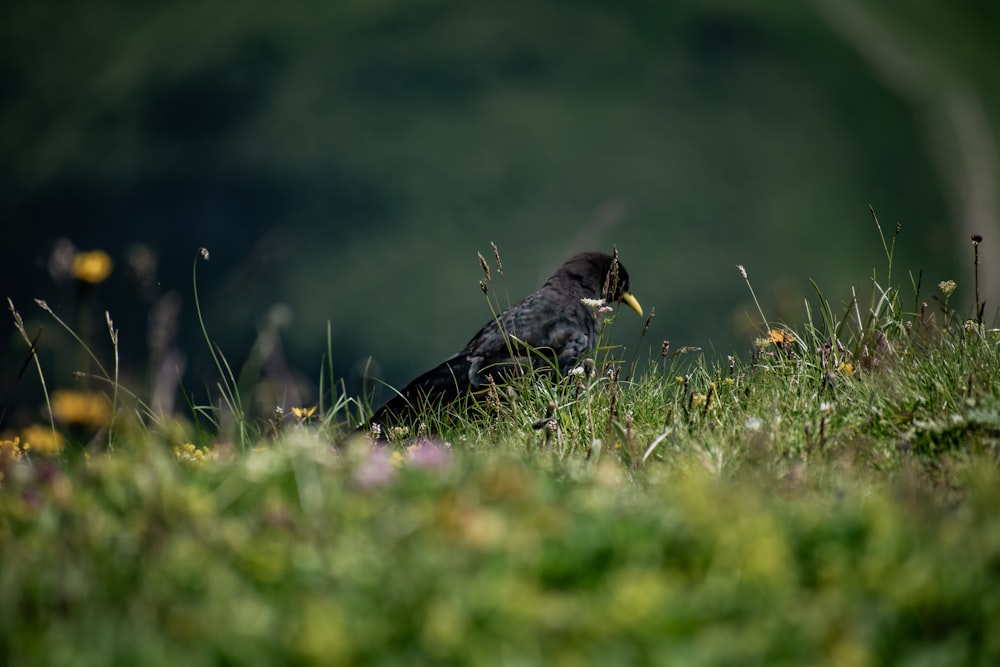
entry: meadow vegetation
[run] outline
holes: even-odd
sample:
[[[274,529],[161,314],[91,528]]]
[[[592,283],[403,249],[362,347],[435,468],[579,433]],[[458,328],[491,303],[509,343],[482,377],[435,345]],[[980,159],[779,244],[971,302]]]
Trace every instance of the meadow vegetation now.
[[[245,401],[247,382],[204,332],[220,373],[214,400],[197,401],[189,391],[187,414],[162,414],[120,382],[116,362],[86,348],[99,370],[76,389],[46,388],[48,422],[3,435],[0,452],[0,652],[5,665],[412,664],[646,664],[983,665],[1000,663],[1000,359],[997,330],[978,298],[978,241],[973,240],[971,283],[945,281],[932,287],[892,266],[895,234],[881,235],[887,263],[848,303],[831,303],[818,285],[800,323],[771,322],[759,304],[760,333],[749,356],[713,356],[663,341],[656,359],[626,358],[606,345],[565,377],[535,372],[492,389],[470,412],[432,409],[410,430],[380,434],[389,442],[377,444],[356,428],[370,411],[363,398],[347,396],[331,365],[323,366],[319,403],[255,416]],[[26,352],[26,377],[46,381],[43,361]],[[483,288],[494,307],[504,290],[488,275]],[[951,304],[975,292],[973,312],[960,314]],[[753,292],[752,271],[740,266],[732,274]],[[615,313],[594,311],[603,326],[614,325]],[[120,334],[106,316],[113,350]],[[27,352],[33,335],[22,329]]]

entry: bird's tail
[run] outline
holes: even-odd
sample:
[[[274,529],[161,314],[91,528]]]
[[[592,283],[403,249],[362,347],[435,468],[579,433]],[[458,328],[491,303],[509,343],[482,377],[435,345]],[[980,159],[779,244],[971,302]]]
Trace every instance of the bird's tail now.
[[[409,424],[420,413],[452,402],[466,394],[469,388],[471,363],[465,357],[459,356],[450,359],[419,376],[408,384],[373,414],[367,425],[378,424],[384,428],[395,425]]]

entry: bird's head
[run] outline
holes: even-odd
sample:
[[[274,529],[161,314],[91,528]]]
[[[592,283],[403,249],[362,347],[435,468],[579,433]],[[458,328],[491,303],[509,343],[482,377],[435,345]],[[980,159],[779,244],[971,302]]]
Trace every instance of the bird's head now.
[[[562,283],[587,298],[599,298],[609,302],[623,302],[642,317],[643,311],[637,299],[630,293],[629,276],[627,270],[617,259],[617,255],[595,252],[585,252],[574,256],[560,267],[547,282],[557,284]]]

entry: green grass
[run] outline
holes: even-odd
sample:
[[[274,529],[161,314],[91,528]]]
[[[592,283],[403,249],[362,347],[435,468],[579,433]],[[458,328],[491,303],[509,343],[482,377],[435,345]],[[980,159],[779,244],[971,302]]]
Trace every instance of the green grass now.
[[[392,445],[378,448],[349,429],[364,413],[326,369],[324,409],[256,426],[243,410],[235,375],[219,353],[222,407],[195,406],[194,414],[210,414],[211,430],[177,418],[151,418],[138,402],[130,418],[128,391],[117,392],[115,425],[84,449],[73,437],[57,455],[45,456],[9,438],[0,460],[0,657],[5,665],[412,664],[989,665],[1000,659],[1000,357],[996,329],[956,315],[946,295],[924,295],[914,279],[908,296],[874,276],[867,295],[840,306],[828,304],[819,288],[800,326],[765,324],[751,359],[714,358],[674,349],[638,368],[602,348],[580,374],[561,379],[540,372],[498,389],[470,419],[442,410],[425,416],[422,439],[395,433]]]

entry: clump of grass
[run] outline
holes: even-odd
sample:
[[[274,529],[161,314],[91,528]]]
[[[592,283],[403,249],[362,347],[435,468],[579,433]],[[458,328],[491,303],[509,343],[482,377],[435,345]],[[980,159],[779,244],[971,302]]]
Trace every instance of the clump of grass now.
[[[813,469],[826,476],[832,463],[858,471],[895,474],[916,460],[925,468],[948,467],[941,459],[985,459],[995,466],[1000,439],[997,338],[972,319],[962,322],[946,305],[955,283],[943,283],[944,313],[939,323],[927,316],[925,308],[917,312],[904,310],[900,290],[891,284],[895,235],[887,241],[873,212],[888,264],[884,281],[873,273],[866,310],[862,310],[856,288],[851,290],[851,301],[838,313],[814,282],[819,311],[806,301],[806,322],[797,327],[769,322],[743,267],[738,267],[756,303],[764,332],[756,341],[749,365],[730,358],[725,364],[699,360],[693,371],[677,378],[679,388],[671,399],[660,389],[649,402],[668,406],[666,429],[650,430],[648,451],[669,462],[682,452],[693,453],[713,472],[738,474],[745,468],[770,470],[795,481]]]
[[[260,435],[249,420],[242,399],[237,380],[229,363],[221,349],[212,341],[206,326],[200,300],[197,279],[198,258],[195,258],[192,270],[192,280],[195,308],[199,326],[220,379],[217,385],[220,397],[227,409],[224,413],[235,424],[237,431],[235,439],[243,449],[250,447],[255,437],[259,439]],[[194,413],[207,419],[216,430],[221,430],[222,424],[216,415],[221,414],[212,406],[189,404]],[[206,248],[200,248],[198,254],[205,262],[209,261],[210,254]]]
[[[87,323],[82,334],[42,300],[35,300],[38,307],[74,345],[60,350],[67,356],[84,360],[72,375],[84,388],[57,388],[53,393],[37,345],[43,329],[30,336],[26,323],[12,301],[7,301],[16,329],[27,346],[24,363],[18,375],[19,381],[33,362],[46,407],[48,436],[37,423],[21,428],[16,438],[25,451],[75,458],[82,452],[95,450],[103,441],[105,449],[113,449],[117,440],[135,437],[163,441],[168,450],[198,443],[198,447],[221,444],[223,449],[234,445],[245,450],[279,434],[296,410],[309,409],[300,405],[249,405],[243,400],[246,393],[272,396],[262,389],[263,359],[274,345],[275,327],[263,328],[246,363],[238,374],[219,347],[211,338],[201,304],[198,282],[198,261],[208,261],[208,250],[200,248],[191,273],[196,316],[218,377],[215,388],[206,387],[207,403],[181,385],[182,355],[169,349],[176,324],[162,321],[177,310],[166,306],[166,315],[154,309],[156,330],[150,334],[152,387],[148,394],[135,390],[123,381],[119,347],[120,332],[108,311],[103,314],[110,342],[110,351],[101,350],[90,333],[92,325]],[[320,401],[330,401],[320,411],[323,428],[339,432],[362,412],[360,403],[347,395],[342,380],[335,379],[332,364],[319,374]],[[86,299],[81,302],[77,319],[88,322],[96,284],[110,275],[112,262],[105,252],[77,253],[84,261],[72,261],[73,275]],[[188,408],[188,415],[174,413],[172,395],[180,389]],[[4,417],[11,397],[6,397],[0,418]],[[8,429],[3,435],[12,442],[16,434]]]

